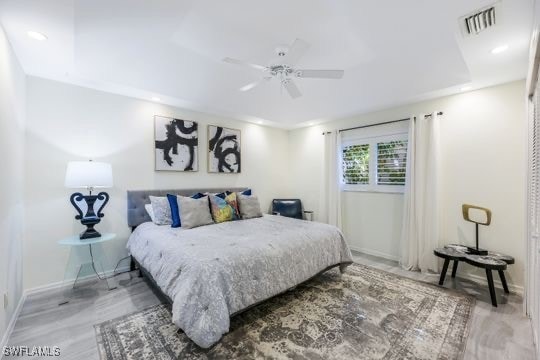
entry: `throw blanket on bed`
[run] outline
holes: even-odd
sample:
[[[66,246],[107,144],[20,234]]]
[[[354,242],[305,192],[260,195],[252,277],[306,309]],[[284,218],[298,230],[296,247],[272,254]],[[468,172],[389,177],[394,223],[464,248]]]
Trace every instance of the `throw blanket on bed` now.
[[[143,223],[133,232],[127,244],[128,250],[150,273],[164,293],[173,300],[173,322],[180,328],[199,346],[207,348],[216,343],[229,329],[230,315],[278,294],[305,281],[330,266],[342,263],[342,270],[352,262],[352,256],[340,230],[333,226],[278,216],[265,215],[261,218],[229,222],[189,229],[174,229],[168,226],[158,226],[152,223]]]

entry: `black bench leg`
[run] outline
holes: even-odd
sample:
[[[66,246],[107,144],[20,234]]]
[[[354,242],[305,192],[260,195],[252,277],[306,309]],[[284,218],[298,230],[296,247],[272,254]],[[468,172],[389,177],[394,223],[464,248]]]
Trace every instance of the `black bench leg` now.
[[[503,290],[504,288],[505,293],[509,294],[509,291],[505,276],[503,270],[498,270],[502,285],[503,285]]]
[[[454,260],[453,265],[452,274],[452,278],[455,278],[456,277],[456,273],[458,268],[458,265],[459,261],[458,260]]]
[[[497,307],[496,293],[495,290],[492,273],[491,269],[486,269],[486,274],[489,288],[491,300],[494,307]]]
[[[446,258],[444,261],[444,263],[440,278],[439,285],[443,286],[445,278],[448,268],[450,260],[451,259]]]

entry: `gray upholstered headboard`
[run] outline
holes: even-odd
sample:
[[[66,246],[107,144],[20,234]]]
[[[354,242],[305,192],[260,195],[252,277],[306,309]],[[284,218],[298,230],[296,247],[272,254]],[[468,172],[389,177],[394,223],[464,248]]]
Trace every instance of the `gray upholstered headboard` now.
[[[151,221],[149,216],[144,207],[145,205],[150,203],[149,196],[166,196],[166,194],[175,194],[185,196],[190,196],[198,192],[204,193],[206,192],[215,193],[228,191],[240,192],[249,188],[245,187],[240,187],[238,188],[213,188],[191,189],[158,190],[145,190],[127,191],[127,209],[128,225],[133,228],[145,222]]]

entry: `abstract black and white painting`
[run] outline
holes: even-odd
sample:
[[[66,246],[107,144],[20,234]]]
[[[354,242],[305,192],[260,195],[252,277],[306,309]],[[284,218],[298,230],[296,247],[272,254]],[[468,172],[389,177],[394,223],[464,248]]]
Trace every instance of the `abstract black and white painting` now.
[[[240,130],[216,126],[212,125],[208,125],[208,171],[211,173],[241,173],[241,134]]]
[[[160,116],[154,116],[155,130],[155,170],[186,171],[198,171],[198,125],[196,122]]]

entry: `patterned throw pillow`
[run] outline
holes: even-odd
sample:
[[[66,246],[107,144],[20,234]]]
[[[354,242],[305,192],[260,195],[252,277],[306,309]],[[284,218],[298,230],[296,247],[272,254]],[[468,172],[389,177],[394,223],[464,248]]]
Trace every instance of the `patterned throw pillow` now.
[[[171,225],[172,223],[171,211],[169,203],[167,197],[159,197],[149,196],[152,207],[154,215],[154,223],[158,225]]]
[[[228,221],[232,221],[233,219],[237,218],[237,212],[235,208],[224,199],[218,196],[214,195],[210,195],[210,200],[212,216],[215,222],[220,223]],[[234,196],[234,203],[236,203],[236,196]]]
[[[230,193],[225,197],[225,201],[233,208],[234,212],[233,216],[233,220],[239,220],[240,218],[240,214],[238,202],[236,193],[232,192],[234,193]]]

